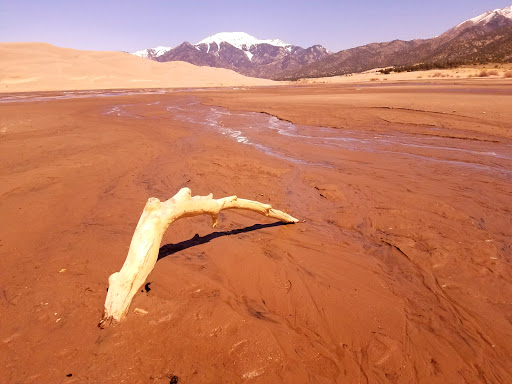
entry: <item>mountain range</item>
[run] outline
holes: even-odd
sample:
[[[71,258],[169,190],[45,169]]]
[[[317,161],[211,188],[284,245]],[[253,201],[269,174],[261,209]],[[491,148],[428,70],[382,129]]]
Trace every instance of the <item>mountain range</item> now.
[[[210,36],[195,44],[185,42],[175,48],[165,47],[158,47],[136,52],[133,54],[149,59],[162,62],[175,61],[184,61],[195,65],[217,67],[230,69],[247,76],[267,78],[273,78],[286,71],[297,70],[331,54],[327,49],[319,45],[315,45],[306,49],[301,47],[286,43],[278,39],[261,40],[243,32],[224,32]]]
[[[286,43],[278,39],[261,40],[243,32],[224,32],[213,35],[195,44],[185,42],[176,47],[156,47],[132,53],[145,58],[161,62],[174,61],[184,61],[195,65],[228,68],[245,75],[280,80],[294,80],[300,78],[334,76],[363,71],[375,68],[410,65],[420,63],[462,62],[468,63],[501,62],[512,61],[512,5],[506,8],[489,11],[461,23],[442,34],[430,39],[418,39],[409,41],[397,40],[381,43],[374,43],[333,53],[320,45],[304,48]]]

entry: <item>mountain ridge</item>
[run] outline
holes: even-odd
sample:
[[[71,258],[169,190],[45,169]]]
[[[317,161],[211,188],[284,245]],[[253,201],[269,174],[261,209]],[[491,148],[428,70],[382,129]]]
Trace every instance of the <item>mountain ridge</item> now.
[[[417,39],[408,41],[398,40],[380,43],[373,43],[340,51],[296,70],[288,71],[282,73],[273,79],[280,80],[295,80],[301,78],[326,77],[343,75],[357,72],[361,72],[375,68],[411,65],[422,63],[438,63],[451,61],[473,63],[481,63],[495,61],[512,61],[512,4],[511,6],[486,12],[473,18],[466,20],[438,36],[428,39]]]
[[[175,47],[157,47],[139,51],[132,53],[138,56],[160,62],[177,61],[182,61],[201,66],[207,66],[230,69],[247,76],[265,78],[273,78],[285,71],[290,71],[311,63],[331,54],[327,49],[320,45],[304,48],[287,43],[279,39],[259,39],[244,32],[221,32],[216,34],[209,36],[195,44],[185,42]]]
[[[476,63],[494,61],[512,61],[512,5],[504,8],[491,10],[460,23],[438,36],[427,39],[399,40],[377,43],[372,43],[332,53],[320,44],[305,48],[290,44],[278,39],[259,39],[244,32],[222,32],[209,36],[195,44],[185,42],[175,47],[156,47],[132,53],[148,59],[162,62],[173,61],[183,61],[197,65],[231,69],[246,76],[283,80],[295,80],[300,78],[323,77],[335,76],[364,71],[375,68],[453,61],[458,62]]]

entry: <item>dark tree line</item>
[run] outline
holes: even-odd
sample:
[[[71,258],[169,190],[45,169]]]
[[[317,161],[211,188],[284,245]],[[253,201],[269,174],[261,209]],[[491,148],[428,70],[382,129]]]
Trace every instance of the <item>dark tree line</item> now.
[[[478,65],[487,64],[490,62],[481,58],[470,60],[454,60],[434,62],[430,62],[411,65],[397,66],[385,68],[378,71],[383,74],[389,74],[392,72],[400,73],[401,72],[409,72],[430,70],[439,69],[451,69],[459,67],[466,65]],[[503,60],[500,60],[497,57],[493,58],[498,60],[491,60],[494,62],[508,62],[510,58],[503,57]]]

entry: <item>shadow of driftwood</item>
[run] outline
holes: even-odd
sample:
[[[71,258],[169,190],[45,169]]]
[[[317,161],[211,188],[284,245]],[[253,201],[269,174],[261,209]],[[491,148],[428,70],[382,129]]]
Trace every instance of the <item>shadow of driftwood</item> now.
[[[197,233],[193,238],[174,244],[167,244],[162,246],[159,251],[158,260],[162,259],[175,253],[195,246],[207,243],[214,239],[225,236],[235,235],[272,227],[280,226],[289,224],[290,223],[277,222],[267,224],[256,224],[248,227],[226,231],[214,232],[204,236],[199,236]]]

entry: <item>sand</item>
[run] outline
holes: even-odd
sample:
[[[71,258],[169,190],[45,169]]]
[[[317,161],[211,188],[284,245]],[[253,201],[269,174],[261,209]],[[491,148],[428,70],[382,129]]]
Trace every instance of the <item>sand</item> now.
[[[221,105],[238,110],[252,110],[271,114],[285,120],[290,120],[296,123],[339,128],[347,128],[356,127],[360,130],[378,131],[387,130],[411,132],[439,136],[452,136],[464,138],[479,138],[481,134],[512,138],[512,111],[509,107],[512,81],[502,82],[489,79],[476,84],[474,80],[445,83],[434,82],[430,83],[404,82],[385,84],[365,83],[311,86],[284,88],[278,91],[279,97],[275,97],[275,89],[262,89],[249,92],[218,92],[210,100],[216,105]]]
[[[0,104],[0,263],[1,301],[0,356],[3,383],[77,382],[211,383],[242,383],[503,383],[512,382],[512,248],[512,185],[510,87],[489,82],[476,85],[318,86],[247,90],[190,92]],[[267,202],[305,221],[294,225],[279,225],[254,213],[224,212],[214,230],[208,216],[174,222],[164,238],[160,257],[146,287],[135,298],[126,320],[114,328],[98,329],[110,274],[122,267],[139,216],[148,197],[168,198],[185,185],[195,194],[232,195]],[[311,124],[317,127],[293,126],[283,120]],[[247,111],[262,111],[283,119]],[[205,105],[222,105],[229,110]]]
[[[506,77],[506,73],[510,74],[512,70],[512,64],[505,63],[489,64],[483,65],[474,65],[466,66],[450,69],[438,69],[421,71],[405,72],[384,74],[379,72],[382,68],[377,68],[360,73],[356,73],[339,76],[326,77],[322,78],[300,79],[295,83],[302,84],[356,84],[370,82],[394,83],[399,82],[415,82],[420,83],[429,82],[446,83],[450,84],[454,81],[468,80],[472,83],[495,81],[499,83],[508,84],[512,83],[512,78]],[[488,74],[483,77],[482,72]]]
[[[171,88],[237,86],[259,86],[275,84],[272,81],[245,77],[230,70],[207,67],[200,67],[184,62],[159,63],[141,58],[128,53],[118,52],[85,51],[58,47],[43,43],[0,43],[0,92],[54,91],[59,90],[111,89],[128,88]]]

